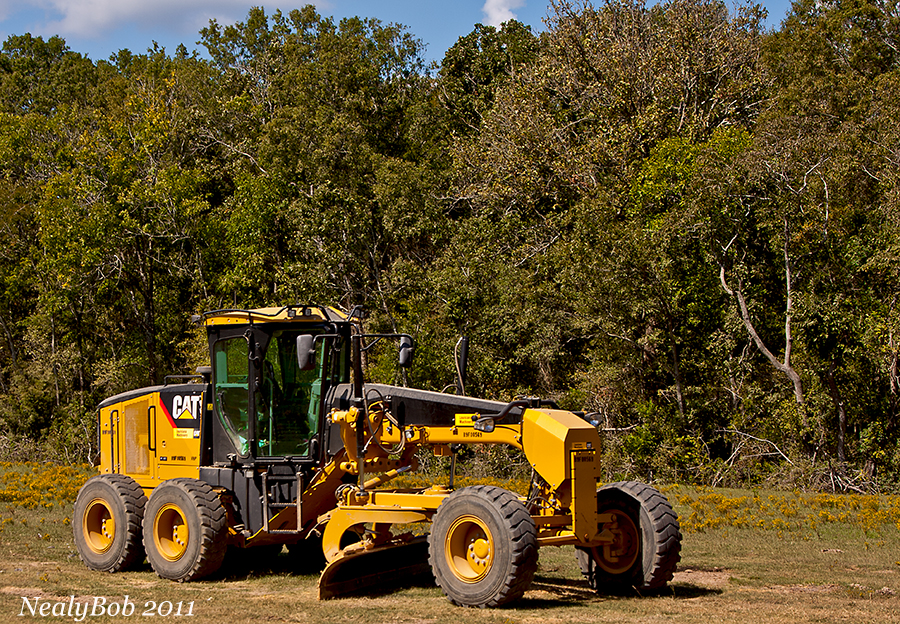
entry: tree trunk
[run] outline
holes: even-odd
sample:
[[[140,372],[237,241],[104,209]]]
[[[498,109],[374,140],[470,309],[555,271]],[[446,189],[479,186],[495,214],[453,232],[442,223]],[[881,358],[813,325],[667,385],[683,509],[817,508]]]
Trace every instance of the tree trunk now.
[[[55,403],[57,408],[60,407],[60,391],[58,369],[56,346],[56,338],[55,319],[53,313],[50,314],[51,332],[51,349],[52,369],[55,391]]]
[[[837,443],[837,456],[840,463],[845,465],[846,461],[845,446],[847,423],[847,415],[846,406],[834,376],[835,365],[833,361],[825,374],[825,378],[838,418]]]
[[[895,343],[894,332],[891,328],[888,335],[889,357],[888,371],[889,377],[890,401],[892,409],[891,414],[893,417],[897,412],[897,404],[900,399],[900,351]],[[891,301],[891,312],[894,313],[894,300]]]
[[[670,339],[672,343],[671,349],[672,357],[672,374],[675,382],[676,396],[680,415],[683,422],[685,417],[687,410],[683,389],[683,381],[680,368],[679,357],[674,335],[670,331]]]
[[[14,369],[18,369],[18,362],[14,339],[2,315],[0,315],[0,327],[2,327],[5,335],[10,352],[11,361]]]
[[[776,369],[784,374],[792,382],[796,403],[800,406],[804,425],[806,424],[805,405],[802,383],[800,376],[790,363],[792,348],[793,276],[789,250],[790,230],[787,216],[784,220],[783,247],[783,255],[785,271],[786,302],[785,315],[785,343],[784,358],[781,362],[768,348],[756,330],[751,320],[748,308],[742,290],[742,284],[739,280],[736,288],[732,289],[728,286],[725,274],[725,266],[722,260],[719,261],[720,267],[720,281],[723,288],[729,295],[737,299],[742,321],[754,343]]]
[[[753,325],[740,283],[733,289],[728,286],[725,276],[725,267],[720,264],[720,280],[725,292],[736,298],[743,323],[754,343],[776,369],[785,375],[792,383],[796,402],[798,406],[805,406],[804,396],[801,377],[790,364],[790,360],[792,339],[790,330],[791,320],[790,312],[792,306],[789,287],[788,304],[787,308],[785,337],[786,341],[784,362],[780,361],[765,344]]]

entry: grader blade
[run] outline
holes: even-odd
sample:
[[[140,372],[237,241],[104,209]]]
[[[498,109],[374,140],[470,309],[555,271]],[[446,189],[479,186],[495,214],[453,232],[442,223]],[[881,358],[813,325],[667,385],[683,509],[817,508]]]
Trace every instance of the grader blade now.
[[[324,600],[347,595],[362,593],[388,587],[394,588],[416,582],[422,582],[433,584],[434,580],[428,560],[428,545],[426,537],[420,537],[406,543],[384,545],[368,550],[361,550],[340,556],[329,564],[322,573],[318,585],[318,599]]]

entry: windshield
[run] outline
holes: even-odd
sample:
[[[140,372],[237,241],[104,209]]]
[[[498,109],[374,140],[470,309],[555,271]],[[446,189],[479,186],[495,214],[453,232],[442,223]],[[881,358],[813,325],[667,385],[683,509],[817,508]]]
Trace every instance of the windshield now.
[[[303,332],[284,330],[273,333],[262,363],[261,383],[255,397],[257,420],[256,430],[259,442],[258,456],[308,455],[310,438],[317,435],[321,409],[322,371],[326,341],[318,341],[315,367],[311,370],[300,370],[296,356],[296,339]]]

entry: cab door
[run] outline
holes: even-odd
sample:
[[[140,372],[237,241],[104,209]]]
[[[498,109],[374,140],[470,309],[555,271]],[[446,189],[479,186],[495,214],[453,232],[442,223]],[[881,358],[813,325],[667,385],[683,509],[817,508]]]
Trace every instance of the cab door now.
[[[213,437],[214,461],[219,462],[228,461],[229,456],[245,458],[250,457],[251,424],[251,416],[253,409],[250,387],[251,373],[251,364],[249,352],[251,332],[222,331],[215,339],[212,346],[213,374]]]

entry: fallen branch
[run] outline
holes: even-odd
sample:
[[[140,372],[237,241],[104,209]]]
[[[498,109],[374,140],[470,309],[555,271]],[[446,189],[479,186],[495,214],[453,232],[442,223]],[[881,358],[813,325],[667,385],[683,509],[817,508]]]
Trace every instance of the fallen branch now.
[[[600,428],[599,431],[606,432],[621,432],[630,431],[638,427],[638,424],[634,424],[628,427],[618,428]]]
[[[728,429],[721,429],[716,432],[723,433],[729,433],[742,436],[753,440],[771,445],[780,456],[786,461],[793,466],[794,462],[790,460],[788,456],[782,452],[776,444],[769,440],[757,437],[740,431]]]

